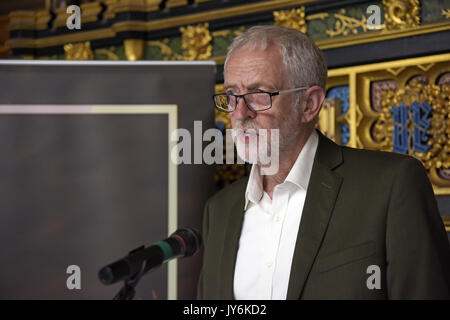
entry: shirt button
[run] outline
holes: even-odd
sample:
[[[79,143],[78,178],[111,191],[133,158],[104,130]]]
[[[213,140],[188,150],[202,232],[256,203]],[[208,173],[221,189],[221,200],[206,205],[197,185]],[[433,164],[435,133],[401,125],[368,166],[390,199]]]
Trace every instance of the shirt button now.
[[[273,264],[271,263],[273,262],[268,261],[270,262],[266,262],[267,267],[270,268],[271,268]]]
[[[281,217],[280,216],[276,216],[275,220],[276,222],[280,222],[281,221]]]

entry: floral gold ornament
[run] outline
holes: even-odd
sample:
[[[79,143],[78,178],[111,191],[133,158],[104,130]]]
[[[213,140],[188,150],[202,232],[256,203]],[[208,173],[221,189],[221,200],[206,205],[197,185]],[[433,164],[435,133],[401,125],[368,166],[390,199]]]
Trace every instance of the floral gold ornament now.
[[[394,151],[407,153],[421,160],[428,171],[429,177],[436,195],[450,195],[450,170],[448,166],[450,158],[450,147],[448,143],[450,139],[450,109],[448,88],[450,84],[450,53],[376,63],[368,65],[347,67],[329,70],[327,84],[327,99],[331,90],[337,87],[348,85],[349,89],[349,98],[341,100],[341,106],[344,114],[338,115],[337,122],[341,128],[341,142],[348,136],[346,146],[376,150]],[[348,110],[345,114],[345,101],[348,101]],[[395,122],[394,116],[398,118]]]
[[[169,44],[169,38],[165,38],[161,41],[149,41],[148,40],[147,45],[151,47],[155,47],[159,48],[163,57],[163,60],[167,61],[168,60],[183,60],[183,56],[179,54],[172,49]]]
[[[450,19],[450,9],[441,9],[441,13],[446,19]]]
[[[280,26],[292,28],[302,32],[306,34],[307,30],[307,26],[305,16],[305,7],[302,7],[289,10],[274,11],[273,13],[275,25]]]
[[[450,177],[444,176],[450,168],[450,84],[437,85],[433,84],[425,84],[418,78],[412,80],[403,88],[396,91],[390,91],[382,92],[382,102],[383,110],[379,119],[375,122],[373,135],[375,139],[379,141],[382,150],[406,153],[415,157],[423,162],[424,166],[430,174],[431,181],[437,186],[450,187]]]
[[[212,53],[212,44],[211,46],[212,37],[209,30],[209,26],[208,22],[203,24],[199,24],[195,26],[191,26],[181,27],[180,31],[182,35],[182,42],[183,56],[184,60],[205,60],[210,58]]]
[[[101,54],[106,56],[107,58],[107,60],[120,60],[117,54],[115,53],[114,52],[116,48],[113,46],[111,46],[110,49],[103,48],[99,49],[96,49],[95,52],[97,54]]]
[[[367,25],[367,18],[363,15],[360,20],[352,17],[346,16],[346,10],[340,8],[339,13],[335,13],[334,16],[336,19],[335,24],[333,29],[326,30],[326,34],[331,37],[342,36],[346,36],[350,34],[350,33],[355,35],[359,33],[358,27],[360,28],[365,32],[368,30]]]
[[[92,49],[91,51],[91,46],[90,41],[87,41],[83,43],[78,43],[74,44],[70,43],[65,45],[64,47],[65,55],[65,59],[68,60],[93,60],[94,56]]]
[[[419,0],[383,0],[384,9],[385,13],[385,26],[387,30],[403,29],[406,28],[416,27],[420,25],[420,11]]]

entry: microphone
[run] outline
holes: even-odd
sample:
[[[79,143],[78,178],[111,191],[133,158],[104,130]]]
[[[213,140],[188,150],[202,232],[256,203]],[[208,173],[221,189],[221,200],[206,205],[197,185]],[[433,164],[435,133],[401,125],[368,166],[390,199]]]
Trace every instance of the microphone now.
[[[101,282],[106,285],[112,284],[122,280],[130,279],[136,276],[141,276],[153,268],[158,266],[172,259],[192,256],[201,248],[202,242],[201,234],[197,230],[187,227],[176,230],[169,238],[159,241],[146,248],[142,246],[132,251],[125,257],[104,267],[99,271],[98,276]]]

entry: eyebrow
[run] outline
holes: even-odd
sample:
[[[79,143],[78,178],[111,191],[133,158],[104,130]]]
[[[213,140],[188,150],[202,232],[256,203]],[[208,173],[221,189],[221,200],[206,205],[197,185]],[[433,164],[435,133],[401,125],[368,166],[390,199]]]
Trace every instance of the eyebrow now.
[[[274,86],[270,85],[266,83],[260,82],[256,82],[254,83],[249,84],[251,85],[246,86],[246,89],[250,90],[254,89],[261,88],[261,87],[275,90],[279,90]],[[231,84],[227,85],[224,85],[224,91],[226,91],[230,89],[235,89],[239,88],[235,85]]]

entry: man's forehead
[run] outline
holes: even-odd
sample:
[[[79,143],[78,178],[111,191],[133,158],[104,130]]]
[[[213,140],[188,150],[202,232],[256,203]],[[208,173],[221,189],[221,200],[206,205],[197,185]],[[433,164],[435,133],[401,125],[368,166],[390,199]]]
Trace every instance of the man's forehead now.
[[[261,45],[256,45],[249,43],[241,47],[234,50],[228,60],[235,60],[232,58],[246,59],[244,58],[252,59],[258,57],[268,59],[281,58],[281,53],[280,49],[278,45],[271,44],[264,47],[259,46]]]
[[[251,89],[259,88],[276,89],[280,84],[281,79],[283,76],[280,67],[282,61],[278,60],[279,56],[278,52],[272,52],[273,49],[257,50],[251,50],[251,47],[238,48],[231,56],[225,67],[224,74],[224,89],[242,88]]]

